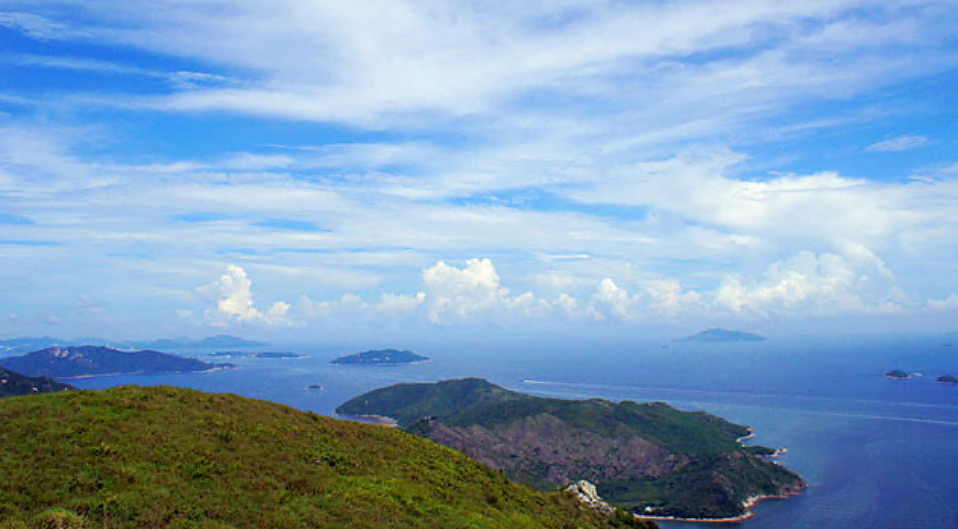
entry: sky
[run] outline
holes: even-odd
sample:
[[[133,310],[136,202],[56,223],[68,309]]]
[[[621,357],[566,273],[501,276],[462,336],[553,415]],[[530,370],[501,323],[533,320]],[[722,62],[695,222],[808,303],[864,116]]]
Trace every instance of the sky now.
[[[222,333],[275,338],[372,337],[487,334],[604,335],[682,334],[715,326],[779,333],[940,333],[958,330],[958,4],[952,0],[658,1],[208,0],[5,0],[0,6],[0,336],[89,335],[128,339]]]

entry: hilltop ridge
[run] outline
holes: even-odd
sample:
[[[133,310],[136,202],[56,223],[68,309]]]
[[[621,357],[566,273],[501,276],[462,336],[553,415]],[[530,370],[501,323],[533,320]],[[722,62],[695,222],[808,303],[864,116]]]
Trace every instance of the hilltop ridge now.
[[[655,526],[626,517],[602,516],[563,493],[545,494],[516,483],[460,453],[399,430],[328,418],[273,403],[227,394],[213,394],[167,386],[149,387],[125,386],[99,391],[73,391],[0,400],[0,464],[5,472],[0,484],[0,527],[26,529],[66,528],[113,529],[253,529],[305,527],[380,529],[386,527],[434,528],[539,529],[637,527],[650,529]]]

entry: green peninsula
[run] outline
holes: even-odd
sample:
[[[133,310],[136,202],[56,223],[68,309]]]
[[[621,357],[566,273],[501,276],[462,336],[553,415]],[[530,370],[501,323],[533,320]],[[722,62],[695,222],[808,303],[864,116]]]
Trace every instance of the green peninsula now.
[[[388,349],[382,350],[372,350],[340,357],[330,362],[336,364],[365,365],[397,365],[412,364],[426,361],[430,358],[406,350]]]
[[[746,515],[746,503],[757,497],[782,497],[795,494],[807,486],[799,476],[764,457],[770,450],[743,446],[739,439],[752,435],[749,429],[703,412],[682,412],[663,403],[612,402],[600,399],[576,401],[537,397],[507,390],[479,378],[443,381],[435,384],[400,384],[365,393],[341,405],[336,411],[345,415],[373,415],[391,417],[409,431],[457,449],[519,481],[548,491],[572,481],[584,479],[596,484],[600,495],[611,504],[641,514],[662,517],[724,519]]]
[[[602,529],[617,527],[654,528],[652,524],[621,517],[602,516],[563,493],[542,493],[514,482],[458,452],[395,429],[338,420],[295,410],[284,405],[227,394],[211,394],[182,388],[125,386],[99,391],[73,391],[0,399],[0,464],[5,472],[0,484],[0,528],[9,529],[81,528],[86,529],[251,529],[288,528],[373,529],[391,528]]]

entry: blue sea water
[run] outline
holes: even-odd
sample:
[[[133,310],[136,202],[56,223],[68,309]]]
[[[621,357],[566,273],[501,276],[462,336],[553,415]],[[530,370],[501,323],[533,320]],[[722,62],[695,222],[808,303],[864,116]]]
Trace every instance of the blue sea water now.
[[[818,528],[958,528],[958,388],[934,383],[940,374],[958,374],[958,347],[948,347],[939,339],[882,338],[822,342],[774,340],[756,343],[706,344],[656,342],[515,340],[508,343],[401,344],[433,358],[430,363],[384,367],[330,365],[331,358],[365,349],[347,345],[303,345],[286,348],[309,356],[301,359],[233,359],[239,369],[205,373],[103,377],[72,381],[82,388],[101,388],[125,384],[153,385],[168,384],[271,400],[328,415],[343,401],[368,390],[399,382],[422,382],[469,376],[481,376],[508,388],[546,396],[665,402],[684,409],[701,409],[754,428],[758,444],[789,449],[780,461],[809,481],[811,488],[796,499],[764,501],[754,508],[755,516],[741,524],[747,529]],[[925,375],[907,380],[887,380],[882,375],[893,367]],[[710,527],[715,525],[669,522],[664,527]],[[322,384],[322,391],[306,389],[309,384]]]

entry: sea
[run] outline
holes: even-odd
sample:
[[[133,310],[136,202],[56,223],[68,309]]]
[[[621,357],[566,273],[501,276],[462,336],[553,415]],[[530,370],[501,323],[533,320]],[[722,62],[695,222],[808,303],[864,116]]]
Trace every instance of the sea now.
[[[208,361],[232,361],[237,369],[201,373],[113,376],[69,381],[82,388],[98,389],[119,385],[171,385],[269,400],[334,417],[337,405],[366,391],[400,382],[431,382],[450,378],[482,377],[510,389],[539,395],[573,399],[602,398],[613,400],[662,401],[685,410],[702,410],[754,428],[756,444],[788,450],[779,461],[804,477],[811,487],[797,498],[763,501],[753,508],[754,517],[739,523],[747,529],[824,528],[919,529],[958,528],[958,387],[934,382],[940,374],[958,374],[958,342],[953,347],[946,338],[872,337],[817,339],[772,339],[763,342],[687,343],[662,340],[524,338],[509,340],[490,339],[394,344],[430,357],[430,362],[400,366],[347,366],[328,363],[336,357],[369,349],[357,344],[291,344],[268,349],[307,355],[297,359],[236,358],[227,360],[204,357],[209,351],[189,352]],[[882,375],[893,368],[920,375],[906,380],[889,380]],[[716,527],[713,523],[661,522],[664,528]]]

